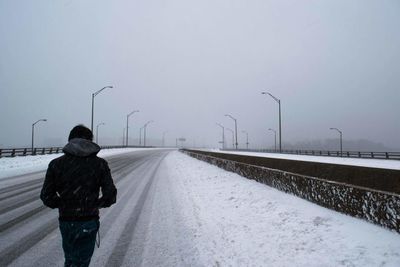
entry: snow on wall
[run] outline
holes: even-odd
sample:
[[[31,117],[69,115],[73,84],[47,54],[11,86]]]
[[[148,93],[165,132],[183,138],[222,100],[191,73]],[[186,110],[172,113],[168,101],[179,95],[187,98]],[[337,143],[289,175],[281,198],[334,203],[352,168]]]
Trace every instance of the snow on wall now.
[[[319,160],[322,157],[315,157],[315,162],[308,160],[304,160],[304,157],[312,157],[308,156],[299,157],[297,160],[285,158],[285,155],[279,155],[283,158],[277,158],[260,156],[260,153],[248,153],[244,154],[224,153],[219,153],[201,150],[199,153],[220,158],[248,164],[266,167],[273,169],[277,169],[306,176],[317,177],[324,180],[354,185],[355,186],[370,188],[376,190],[389,192],[400,195],[400,160],[397,164],[387,165],[381,162],[393,162],[389,160],[380,160],[381,164],[375,164],[377,160],[363,159],[365,166],[359,166],[360,160],[357,160],[355,165],[349,165],[354,159],[334,159],[336,163],[331,159],[326,159],[326,163]],[[189,150],[197,153],[198,150]],[[365,161],[370,162],[369,166]],[[383,168],[385,166],[388,168]]]
[[[284,192],[292,194],[327,208],[352,216],[364,219],[372,223],[380,225],[386,228],[394,230],[400,233],[400,195],[390,193],[351,185],[347,184],[334,182],[308,176],[300,175],[279,170],[242,163],[183,150],[182,152],[200,160],[207,162],[224,169],[275,188]]]

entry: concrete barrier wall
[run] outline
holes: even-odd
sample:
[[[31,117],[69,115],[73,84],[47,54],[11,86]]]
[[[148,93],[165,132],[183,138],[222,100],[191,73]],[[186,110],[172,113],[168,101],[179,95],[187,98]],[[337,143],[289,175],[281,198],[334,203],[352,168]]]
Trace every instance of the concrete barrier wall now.
[[[329,181],[322,179],[283,171],[234,161],[194,152],[195,151],[181,150],[187,155],[212,164],[228,171],[234,172],[240,175],[275,188],[284,192],[292,194],[327,208],[377,224],[400,233],[400,195],[337,182]]]
[[[256,156],[247,156],[235,154],[204,151],[192,150],[195,152],[202,154],[248,164],[280,170],[312,177],[317,177],[322,179],[341,183],[350,184],[361,187],[365,187],[381,191],[385,191],[397,194],[400,194],[400,170],[393,170],[367,167],[344,165],[328,163],[322,163],[296,160],[272,158]]]

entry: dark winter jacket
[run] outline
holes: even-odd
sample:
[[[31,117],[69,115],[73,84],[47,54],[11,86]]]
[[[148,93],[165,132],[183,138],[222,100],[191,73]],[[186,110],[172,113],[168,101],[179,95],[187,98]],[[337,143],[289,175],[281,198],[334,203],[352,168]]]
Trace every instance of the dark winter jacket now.
[[[114,185],[108,165],[104,159],[97,157],[100,147],[96,144],[85,139],[76,138],[71,140],[63,149],[64,155],[51,161],[48,168],[40,197],[44,204],[51,208],[59,208],[59,220],[70,221],[81,221],[99,218],[99,208],[109,207],[116,202],[116,197],[117,191]],[[99,198],[99,192],[101,188],[102,197]]]

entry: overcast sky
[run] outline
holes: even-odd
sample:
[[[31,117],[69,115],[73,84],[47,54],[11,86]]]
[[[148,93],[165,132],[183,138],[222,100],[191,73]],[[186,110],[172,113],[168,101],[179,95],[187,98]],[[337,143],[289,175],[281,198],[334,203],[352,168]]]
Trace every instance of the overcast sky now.
[[[186,137],[191,144],[217,146],[220,139],[220,129],[215,123],[234,129],[233,121],[223,115],[229,113],[238,119],[239,143],[243,146],[245,139],[242,130],[248,130],[251,146],[264,146],[273,144],[273,138],[268,128],[278,128],[278,105],[272,98],[262,95],[260,91],[268,91],[282,100],[283,142],[293,142],[338,137],[329,127],[341,128],[347,140],[366,139],[384,144],[388,147],[400,148],[400,1],[298,0],[287,1],[247,0],[148,0],[144,1],[124,0],[38,0],[32,1],[0,0],[0,146],[26,146],[30,145],[31,123],[45,117],[48,122],[36,124],[37,142],[39,146],[46,141],[65,143],[70,129],[79,122],[90,126],[91,106],[91,94],[104,86],[113,85],[113,89],[106,90],[96,97],[95,123],[106,122],[100,132],[103,139],[120,141],[126,121],[126,114],[137,108],[141,111],[130,118],[131,137],[137,138],[141,126],[149,120],[155,120],[148,128],[148,137],[161,140],[162,132],[167,131],[167,144],[174,145],[176,137]]]

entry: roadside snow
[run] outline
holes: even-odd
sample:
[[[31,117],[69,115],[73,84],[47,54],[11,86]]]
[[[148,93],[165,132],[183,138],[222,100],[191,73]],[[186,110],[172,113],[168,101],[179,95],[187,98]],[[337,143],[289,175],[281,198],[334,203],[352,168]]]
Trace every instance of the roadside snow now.
[[[152,212],[141,266],[325,266],[400,266],[400,235],[369,223],[326,209],[301,199],[197,160],[178,152],[171,152],[161,165],[155,189]]]
[[[6,157],[0,159],[0,179],[34,172],[42,171],[46,169],[50,161],[62,155],[62,153],[57,154],[40,155],[32,156],[22,156],[10,158]],[[98,155],[101,157],[106,157],[119,154],[152,149],[157,149],[155,148],[119,148],[115,149],[105,149],[100,151]]]
[[[283,159],[296,160],[300,161],[315,162],[337,164],[343,165],[358,166],[376,168],[391,169],[396,170],[400,170],[400,160],[369,159],[347,158],[321,156],[294,155],[290,154],[265,153],[257,152],[226,151],[222,151],[218,149],[198,149],[204,151],[220,153],[231,154],[243,155],[261,157]]]
[[[101,219],[101,247],[95,250],[91,266],[195,266],[274,266],[326,267],[347,266],[400,266],[400,235],[369,223],[327,209],[224,170],[175,151],[166,156],[164,160],[154,155],[140,163],[129,173],[129,168],[121,170],[117,175],[118,199],[117,204],[108,209],[102,210]],[[63,262],[60,232],[56,229],[18,258],[11,266],[62,266]],[[6,233],[4,240],[12,244],[20,244],[28,235],[32,235],[46,223],[57,217],[56,211],[41,213],[16,226],[16,231]],[[34,202],[11,212],[21,215],[33,208]],[[141,198],[147,183],[151,178],[153,182],[145,199]],[[125,153],[127,149],[113,151],[108,154]],[[25,195],[20,201],[30,197]]]

